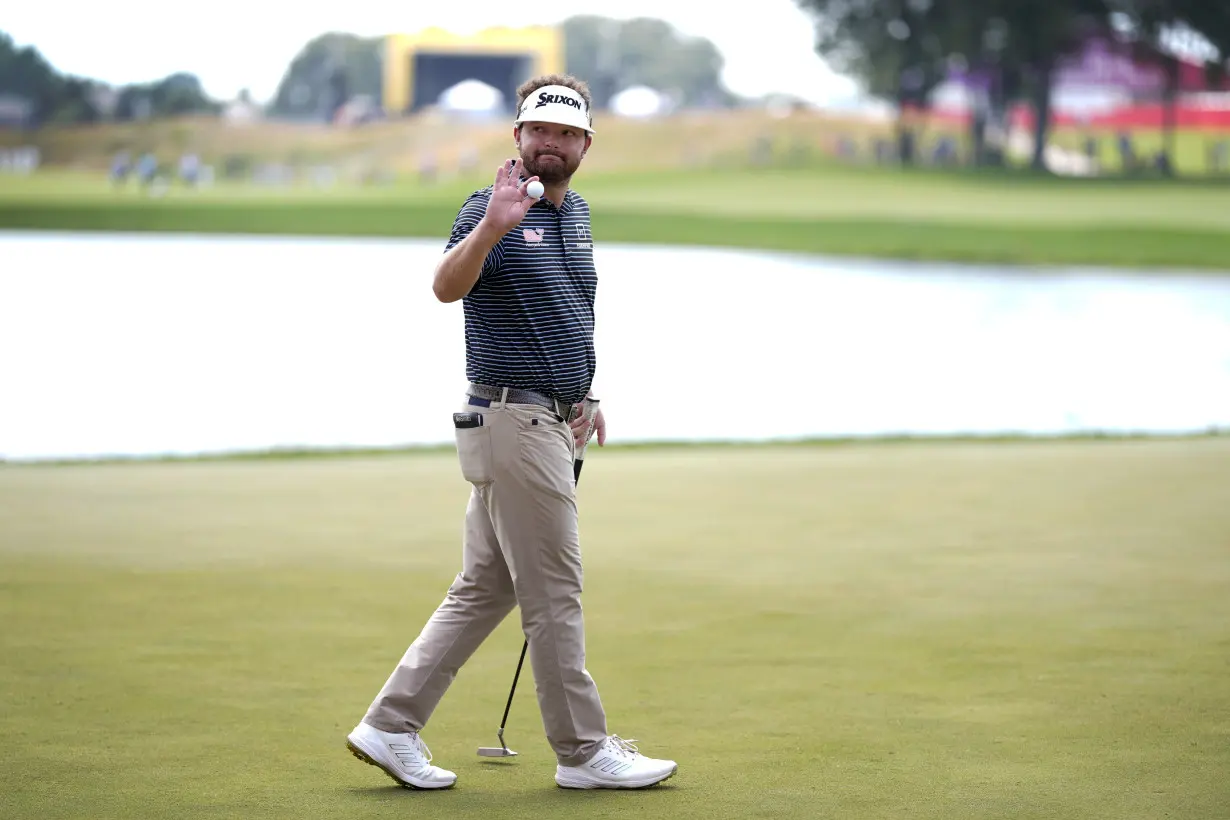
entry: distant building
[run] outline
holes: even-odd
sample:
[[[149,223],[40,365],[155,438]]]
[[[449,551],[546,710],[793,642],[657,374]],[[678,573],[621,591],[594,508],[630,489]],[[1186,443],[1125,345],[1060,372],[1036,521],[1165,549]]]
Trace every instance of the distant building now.
[[[230,125],[246,125],[260,120],[262,115],[261,108],[252,102],[241,98],[225,104],[222,111],[222,119]]]
[[[34,108],[32,100],[13,94],[0,94],[0,128],[25,128],[34,126]]]
[[[1077,49],[1058,60],[1052,78],[1052,114],[1080,117],[1095,117],[1126,107],[1159,100],[1167,89],[1166,71],[1160,55],[1147,52],[1104,32],[1086,36]],[[996,79],[994,72],[955,68],[931,94],[931,103],[938,109],[956,112],[971,112],[986,104],[986,95]],[[1178,92],[1182,95],[1230,90],[1230,78],[1225,78],[1221,89],[1210,86],[1202,64],[1180,59],[1178,63]]]
[[[104,120],[113,118],[118,108],[120,97],[119,91],[108,86],[96,85],[89,90],[89,99],[94,108]]]
[[[370,95],[357,95],[347,100],[338,108],[334,118],[334,123],[341,125],[356,125],[372,121],[381,118],[382,113],[376,101]]]

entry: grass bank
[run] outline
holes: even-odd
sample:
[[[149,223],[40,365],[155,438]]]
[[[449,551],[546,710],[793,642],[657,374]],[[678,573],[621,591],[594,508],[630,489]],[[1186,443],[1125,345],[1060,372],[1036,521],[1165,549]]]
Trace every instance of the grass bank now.
[[[594,231],[603,241],[771,250],[899,259],[1046,265],[1100,265],[1133,268],[1172,267],[1230,269],[1230,242],[1225,234],[1209,231],[1108,226],[1072,228],[1039,226],[995,227],[866,220],[812,221],[675,214],[653,215],[611,211],[594,215]],[[0,225],[12,229],[380,237],[446,237],[454,212],[442,207],[370,203],[339,205],[326,203],[234,204],[225,206],[179,202],[162,207],[140,205],[76,205],[0,206]]]
[[[719,451],[768,451],[805,448],[822,449],[883,446],[897,447],[910,445],[940,447],[975,444],[1049,445],[1061,442],[1149,442],[1230,439],[1230,430],[1214,427],[1202,431],[1171,433],[1092,431],[1051,434],[978,433],[962,434],[894,434],[795,438],[754,441],[710,439],[704,440],[664,440],[609,443],[601,449],[605,453],[616,452],[664,453],[679,450],[698,452]],[[54,468],[67,466],[169,463],[197,463],[239,461],[286,461],[332,459],[352,460],[356,459],[453,456],[456,448],[450,443],[416,445],[377,447],[286,447],[136,455],[107,455],[7,460],[0,458],[0,467],[25,468],[35,466]]]
[[[8,707],[0,712],[0,787],[11,816],[114,818],[140,816],[280,818],[450,816],[747,818],[1042,818],[1215,820],[1229,804],[1230,624],[1230,517],[1222,493],[1230,441],[1166,441],[892,447],[707,449],[595,453],[579,492],[586,563],[587,666],[600,686],[612,729],[682,764],[666,787],[639,794],[576,794],[557,791],[529,679],[522,678],[505,739],[522,755],[510,763],[484,763],[474,748],[493,743],[520,643],[515,614],[479,649],[433,717],[426,736],[437,762],[459,773],[457,788],[443,793],[406,792],[348,755],[342,742],[457,572],[459,524],[467,496],[451,456],[0,469],[0,684]]]
[[[598,174],[578,180],[576,186],[591,202],[596,241],[713,246],[871,257],[1047,265],[1100,265],[1133,268],[1230,269],[1230,187],[1213,182],[1095,181],[921,171],[909,173],[832,166],[796,170],[672,171],[655,174]],[[176,189],[157,199],[133,190],[114,190],[96,176],[49,174],[0,186],[0,228],[81,231],[134,231],[441,238],[447,234],[464,194],[487,183],[481,175],[429,185],[405,182],[387,186],[269,189],[230,184],[196,192]]]

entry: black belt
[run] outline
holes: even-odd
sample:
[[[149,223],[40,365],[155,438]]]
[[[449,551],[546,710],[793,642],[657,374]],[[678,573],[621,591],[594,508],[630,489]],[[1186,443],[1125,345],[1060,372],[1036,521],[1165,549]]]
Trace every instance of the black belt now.
[[[516,388],[508,388],[506,402],[514,404],[534,404],[551,410],[566,420],[571,418],[572,405],[539,392]],[[476,406],[487,407],[503,398],[504,388],[471,383],[466,391],[470,398],[469,403]]]

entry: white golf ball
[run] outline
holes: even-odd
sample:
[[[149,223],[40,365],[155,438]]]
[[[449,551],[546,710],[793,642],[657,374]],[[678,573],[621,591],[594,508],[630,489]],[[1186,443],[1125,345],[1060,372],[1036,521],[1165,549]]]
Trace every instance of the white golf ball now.
[[[539,199],[545,194],[545,186],[539,181],[535,180],[530,182],[527,187],[527,195],[535,199]]]

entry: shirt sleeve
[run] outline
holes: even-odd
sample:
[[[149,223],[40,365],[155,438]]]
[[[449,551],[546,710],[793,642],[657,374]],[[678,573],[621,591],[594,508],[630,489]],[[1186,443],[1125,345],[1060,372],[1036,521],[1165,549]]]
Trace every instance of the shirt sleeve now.
[[[455,219],[445,251],[450,250],[468,236],[484,217],[489,196],[488,192],[477,192],[469,197],[462,206]],[[475,282],[475,288],[479,287],[483,278],[492,276],[498,269],[504,256],[504,240],[502,238],[488,254],[481,269],[479,282]]]

